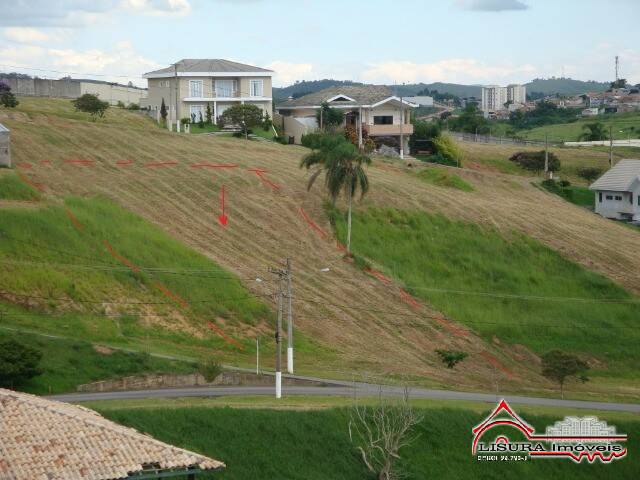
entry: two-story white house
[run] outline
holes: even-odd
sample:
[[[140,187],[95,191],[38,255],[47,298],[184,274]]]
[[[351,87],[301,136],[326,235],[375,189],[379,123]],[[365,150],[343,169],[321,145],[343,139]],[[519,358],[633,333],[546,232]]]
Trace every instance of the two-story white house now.
[[[207,104],[211,110],[214,121],[229,107],[235,104],[251,103],[259,107],[272,117],[272,79],[273,71],[262,68],[221,59],[183,59],[166,68],[147,73],[142,76],[148,80],[148,96],[144,104],[158,121],[163,99],[167,110],[167,124],[179,127],[179,119],[205,117]]]
[[[283,126],[286,135],[294,138],[295,143],[300,143],[302,135],[314,131],[318,128],[317,114],[323,103],[327,103],[330,107],[339,109],[344,112],[343,126],[354,126],[360,133],[360,139],[364,130],[377,143],[384,143],[387,138],[392,145],[402,146],[402,152],[408,152],[408,140],[413,131],[413,126],[410,122],[410,111],[418,105],[398,96],[393,95],[389,88],[385,86],[362,85],[364,86],[342,86],[332,87],[278,104],[275,109],[283,118]]]
[[[589,188],[595,192],[595,212],[607,218],[626,220],[640,221],[640,160],[634,159],[626,159],[620,161],[592,184]]]

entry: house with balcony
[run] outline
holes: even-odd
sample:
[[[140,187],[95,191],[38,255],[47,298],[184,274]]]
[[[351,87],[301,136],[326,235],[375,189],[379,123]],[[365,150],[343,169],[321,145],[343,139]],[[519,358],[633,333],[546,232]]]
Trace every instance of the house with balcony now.
[[[183,59],[166,68],[147,73],[142,76],[148,80],[148,97],[142,106],[148,108],[150,114],[159,121],[161,104],[163,99],[167,110],[167,122],[170,127],[176,125],[179,129],[179,119],[184,118],[194,118],[197,122],[200,117],[205,118],[207,105],[211,110],[214,123],[226,109],[235,104],[254,104],[272,117],[272,79],[273,71],[258,67],[221,59]]]
[[[413,126],[410,122],[410,110],[419,105],[394,95],[388,87],[382,86],[365,85],[361,86],[342,86],[332,87],[294,99],[290,99],[276,106],[276,110],[281,115],[285,135],[294,138],[295,143],[300,143],[302,135],[319,129],[317,113],[325,102],[331,107],[344,111],[343,127],[352,126],[358,131],[360,140],[367,135],[374,140],[377,146],[384,144],[398,148],[403,144],[403,151],[408,151],[408,140],[413,131]]]

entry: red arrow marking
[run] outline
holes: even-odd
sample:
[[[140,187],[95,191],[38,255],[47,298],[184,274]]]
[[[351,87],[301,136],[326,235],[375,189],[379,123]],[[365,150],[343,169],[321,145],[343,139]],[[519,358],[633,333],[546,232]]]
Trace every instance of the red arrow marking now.
[[[223,214],[219,215],[218,219],[220,223],[225,228],[228,222],[228,218],[225,214],[225,192],[224,185],[222,185],[221,190],[221,201],[222,213]]]

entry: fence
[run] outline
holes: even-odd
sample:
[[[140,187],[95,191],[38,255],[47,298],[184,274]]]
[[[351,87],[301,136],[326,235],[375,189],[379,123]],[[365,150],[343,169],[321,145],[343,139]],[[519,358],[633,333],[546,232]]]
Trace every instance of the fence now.
[[[503,144],[518,145],[526,145],[544,147],[545,141],[528,140],[509,137],[477,134],[469,133],[455,132],[449,131],[448,134],[457,140],[467,142],[472,142],[490,144],[495,144],[499,145]],[[549,141],[549,146],[562,146],[563,142],[553,142]]]

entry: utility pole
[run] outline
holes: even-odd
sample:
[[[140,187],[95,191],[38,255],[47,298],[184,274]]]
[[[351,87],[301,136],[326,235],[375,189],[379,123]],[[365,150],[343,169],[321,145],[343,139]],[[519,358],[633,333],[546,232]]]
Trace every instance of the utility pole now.
[[[404,117],[403,98],[401,93],[400,98],[400,104],[401,102],[400,111],[400,159],[403,160],[404,158],[404,140],[403,129]]]
[[[288,374],[293,374],[294,371],[293,366],[293,326],[292,303],[292,285],[291,262],[288,257],[286,260],[287,287],[288,309],[287,323],[288,331],[287,365]]]
[[[270,272],[278,276],[277,305],[277,316],[275,337],[276,343],[276,366],[275,370],[276,390],[276,397],[277,399],[281,398],[282,387],[281,348],[281,331],[284,306],[284,301],[283,282],[289,278],[289,265],[287,262],[287,269],[275,268],[271,268]],[[290,367],[292,368],[292,363],[289,363]],[[292,359],[292,351],[291,349],[291,361]]]
[[[321,104],[320,111],[320,130],[322,133],[323,129],[323,108]]]
[[[258,375],[260,374],[259,365],[259,336],[257,336],[256,339],[256,375]]]
[[[545,133],[545,162],[544,166],[545,178],[546,180],[548,177],[549,166],[548,147],[548,133]]]
[[[615,59],[615,74],[616,88],[618,87],[619,71],[619,58],[616,54]]]
[[[612,168],[613,164],[613,143],[612,126],[611,124],[609,129],[610,137],[609,160],[610,168]],[[617,61],[617,56],[616,59]]]

